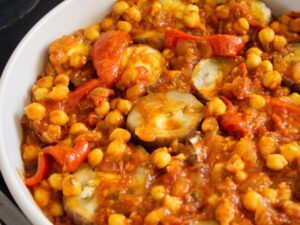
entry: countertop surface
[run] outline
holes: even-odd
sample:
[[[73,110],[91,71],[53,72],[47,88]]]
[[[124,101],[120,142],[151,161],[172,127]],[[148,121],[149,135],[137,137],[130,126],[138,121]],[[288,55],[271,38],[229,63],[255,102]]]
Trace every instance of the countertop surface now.
[[[19,43],[25,35],[32,27],[35,23],[54,7],[64,0],[40,0],[39,2],[33,10],[27,14],[21,19],[19,19],[15,22],[9,26],[1,30],[0,31],[0,76],[10,56]],[[1,175],[0,176],[0,189],[7,197],[12,198],[9,192]],[[3,15],[0,14],[0,20],[3,19]],[[3,110],[5,109],[0,109]]]

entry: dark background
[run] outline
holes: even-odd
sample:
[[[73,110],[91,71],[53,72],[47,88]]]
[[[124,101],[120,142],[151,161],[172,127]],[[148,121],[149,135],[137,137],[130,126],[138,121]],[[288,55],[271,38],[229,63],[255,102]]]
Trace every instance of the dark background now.
[[[49,11],[58,4],[64,0],[40,0],[34,9],[23,17],[22,19],[18,19],[16,15],[16,21],[9,26],[1,30],[0,31],[0,76],[10,56],[18,44],[29,30],[31,29],[33,25]],[[0,190],[6,194],[11,200],[12,198],[2,178],[0,173]],[[0,20],[4,18],[5,14],[0,14]],[[12,1],[14,0],[9,0]],[[3,110],[5,109],[0,109]]]

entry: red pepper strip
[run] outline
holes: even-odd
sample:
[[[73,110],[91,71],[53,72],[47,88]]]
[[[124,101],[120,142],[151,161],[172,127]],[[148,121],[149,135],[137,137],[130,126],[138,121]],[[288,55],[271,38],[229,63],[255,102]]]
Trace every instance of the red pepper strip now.
[[[58,166],[63,167],[63,166],[65,162],[65,154],[66,156],[67,152],[72,151],[72,148],[68,147],[70,146],[62,145],[58,145],[54,146],[49,146],[43,149],[44,154],[52,157],[58,165]]]
[[[80,86],[74,91],[69,94],[68,98],[65,102],[65,108],[67,112],[71,112],[79,105],[80,101],[88,95],[88,93],[97,87],[102,86],[104,86],[100,79],[93,79]]]
[[[90,148],[88,142],[84,140],[81,140],[75,144],[74,148],[65,155],[65,167],[68,172],[73,172],[84,162],[87,157],[89,152],[90,152]]]
[[[211,46],[215,55],[222,56],[234,57],[235,56],[242,50],[245,45],[245,44],[244,40],[240,37],[232,35],[220,34],[216,35],[213,35],[206,38],[208,42]]]
[[[209,45],[211,45],[212,48],[215,55],[222,56],[226,56],[233,57],[237,55],[243,48],[245,44],[245,43],[242,38],[237,36],[224,34],[220,34],[204,37],[191,35],[175,29],[167,29],[165,33],[165,42],[164,44],[166,48],[172,48],[176,46],[178,42],[183,40],[188,41],[198,41],[202,40],[207,41]]]
[[[31,178],[26,178],[24,182],[27,186],[33,186],[41,182],[47,174],[49,170],[49,161],[45,155],[44,152],[40,152],[38,156],[38,168],[34,176],[30,177]]]
[[[271,98],[269,102],[269,103],[273,110],[277,111],[279,113],[287,113],[296,115],[300,115],[300,107],[294,105],[286,102],[284,102],[275,98]]]
[[[80,140],[80,141],[76,143],[73,149],[67,146],[61,145],[51,146],[45,147],[38,157],[38,168],[36,174],[32,177],[25,179],[25,183],[27,186],[31,186],[35,185],[39,183],[46,177],[49,170],[50,164],[49,160],[46,156],[51,156],[60,167],[65,168],[67,172],[74,172],[86,159],[90,150],[88,142],[84,140]]]
[[[239,137],[241,137],[245,136],[248,132],[247,124],[246,123],[242,117],[239,114],[231,112],[228,112],[221,116],[220,123],[224,130],[229,133],[235,135]]]
[[[119,31],[109,31],[102,34],[100,38],[96,41],[91,52],[91,56],[93,64],[100,79],[109,87],[113,87],[119,78],[119,69],[122,57],[124,52],[130,43],[131,42],[131,38],[127,33]]]
[[[176,46],[178,42],[182,40],[191,41],[197,41],[202,40],[202,37],[198,36],[191,35],[184,32],[180,31],[176,29],[168,28],[165,33],[165,40],[164,44],[165,48],[172,48]]]

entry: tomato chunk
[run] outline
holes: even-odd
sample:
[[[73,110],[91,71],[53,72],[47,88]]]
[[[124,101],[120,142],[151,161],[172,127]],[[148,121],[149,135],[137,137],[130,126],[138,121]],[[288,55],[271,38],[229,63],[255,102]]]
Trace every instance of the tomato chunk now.
[[[101,37],[96,41],[91,52],[91,57],[98,76],[108,87],[113,87],[119,78],[119,69],[122,56],[125,50],[131,42],[131,37],[126,33],[119,31],[109,31],[104,33],[103,33]]]

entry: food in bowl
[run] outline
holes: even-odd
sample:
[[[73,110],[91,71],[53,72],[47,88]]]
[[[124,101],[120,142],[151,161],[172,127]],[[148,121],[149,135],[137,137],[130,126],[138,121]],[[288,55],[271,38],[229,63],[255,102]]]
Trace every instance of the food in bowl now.
[[[25,182],[42,211],[56,225],[108,224],[112,225],[141,224],[234,225],[299,224],[300,152],[299,138],[300,128],[298,116],[300,112],[299,77],[300,69],[299,46],[300,17],[298,13],[286,13],[277,19],[271,16],[271,10],[261,1],[185,1],[181,0],[137,1],[116,1],[111,13],[103,21],[59,38],[50,44],[48,61],[43,72],[32,88],[32,103],[25,107],[25,114],[21,121],[24,137],[21,148],[25,171]]]

